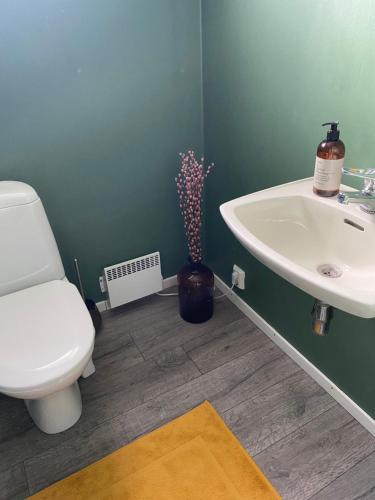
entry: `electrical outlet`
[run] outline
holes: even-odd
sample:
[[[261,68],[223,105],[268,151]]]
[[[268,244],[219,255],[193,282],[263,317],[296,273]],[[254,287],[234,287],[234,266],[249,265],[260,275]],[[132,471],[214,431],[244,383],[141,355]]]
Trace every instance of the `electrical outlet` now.
[[[233,266],[232,280],[232,284],[233,284],[240,289],[244,290],[245,288],[245,272],[241,268],[236,265]]]
[[[100,288],[102,293],[106,293],[107,291],[104,278],[102,277],[104,276],[99,276],[99,280]]]

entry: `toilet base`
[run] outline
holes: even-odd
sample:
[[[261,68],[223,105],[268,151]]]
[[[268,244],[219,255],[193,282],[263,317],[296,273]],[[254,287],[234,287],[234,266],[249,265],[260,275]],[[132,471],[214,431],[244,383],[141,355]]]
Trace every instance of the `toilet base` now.
[[[61,432],[73,426],[80,418],[82,411],[82,402],[79,387],[77,381],[70,386],[57,392],[40,399],[34,399],[24,400],[29,413],[35,424],[44,432],[48,434],[53,434]]]

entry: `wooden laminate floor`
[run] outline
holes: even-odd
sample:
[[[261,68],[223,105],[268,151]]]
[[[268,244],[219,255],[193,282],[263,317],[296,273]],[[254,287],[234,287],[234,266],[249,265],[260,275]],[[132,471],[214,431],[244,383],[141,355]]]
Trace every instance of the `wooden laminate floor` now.
[[[94,356],[97,372],[91,377],[80,381],[83,403],[83,416],[74,427],[59,435],[45,435],[34,426],[22,401],[0,395],[0,496],[2,500],[23,498],[72,473],[194,407],[205,399],[209,400],[285,499],[342,500],[375,499],[375,439],[321,388],[226,299],[218,300],[214,317],[205,324],[191,325],[182,321],[177,313],[177,298],[153,296],[104,314],[104,328],[97,338]]]

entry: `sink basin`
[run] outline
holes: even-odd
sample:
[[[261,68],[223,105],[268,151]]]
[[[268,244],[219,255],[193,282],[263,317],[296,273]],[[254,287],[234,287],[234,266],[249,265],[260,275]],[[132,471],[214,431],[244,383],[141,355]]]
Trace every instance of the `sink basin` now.
[[[274,187],[244,196],[225,203],[220,208],[221,214],[229,228],[245,248],[260,261],[289,282],[318,299],[354,315],[366,318],[375,317],[375,216],[362,212],[357,204],[340,205],[335,198],[322,198],[312,193],[312,179],[310,178]],[[341,189],[350,190],[346,185]]]

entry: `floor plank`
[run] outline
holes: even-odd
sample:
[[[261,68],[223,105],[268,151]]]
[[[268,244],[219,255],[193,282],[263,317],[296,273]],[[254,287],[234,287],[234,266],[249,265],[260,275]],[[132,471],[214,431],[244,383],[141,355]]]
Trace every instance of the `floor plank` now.
[[[257,329],[256,325],[253,323],[240,312],[240,316],[232,320],[231,315],[226,315],[227,320],[222,322],[218,327],[203,330],[203,334],[198,334],[198,332],[190,339],[186,341],[182,344],[185,351],[191,351],[200,347],[214,340],[219,338],[223,338],[237,329],[242,327],[242,325],[246,324],[247,331],[250,332]],[[216,307],[222,307],[221,305]]]
[[[123,352],[129,367],[135,364],[139,361],[143,361],[144,359],[141,353],[128,333],[126,333],[124,325],[127,322],[123,321],[122,324],[112,325],[108,327],[105,322],[101,331],[97,335],[95,341],[95,346],[93,356],[94,361],[105,356],[108,357],[120,351]]]
[[[311,500],[326,500],[330,499],[347,500],[375,500],[375,453],[373,453],[367,457],[337,479],[332,482],[325,488],[311,498]]]
[[[123,429],[116,426],[116,422],[108,421],[84,434],[80,435],[78,439],[74,438],[66,440],[61,444],[25,461],[25,470],[31,495],[52,483],[65,477],[114,451],[128,442],[128,437],[124,434]]]
[[[279,350],[275,345],[271,344],[260,347],[196,379],[162,395],[154,398],[146,403],[134,409],[119,416],[117,420],[131,440],[163,424],[196,406],[205,400],[209,400],[220,413],[261,392],[268,387],[272,386],[279,377],[285,377],[299,371],[299,367],[287,357],[280,354]]]
[[[27,483],[26,476],[23,464],[18,464],[4,471],[0,475],[0,498],[4,499],[15,500],[20,500],[24,498],[29,495],[29,491]]]
[[[213,317],[205,323],[199,324],[191,324],[186,322],[177,314],[176,301],[172,297],[173,303],[169,303],[169,314],[165,314],[165,309],[163,309],[154,316],[152,321],[150,322],[149,318],[143,318],[139,321],[131,321],[127,322],[127,330],[146,359],[152,358],[158,355],[160,352],[180,346],[191,340],[201,337],[226,325],[236,320],[244,317],[242,313],[231,304],[226,301],[222,304],[216,306],[215,313]],[[160,298],[160,300],[169,302],[171,298]]]
[[[17,436],[21,433],[24,433],[34,425],[23,401],[19,399],[13,398],[0,394],[0,451],[1,449],[1,443],[11,441],[12,438]],[[0,471],[3,470],[1,458],[1,451],[0,454]]]
[[[214,338],[210,338],[193,348],[190,348],[191,342],[183,345],[184,349],[197,366],[202,373],[208,372],[227,362],[232,360],[249,351],[253,350],[258,346],[265,345],[268,341],[267,337],[245,318],[241,318],[224,326],[223,328],[218,329],[217,334]]]
[[[224,420],[251,455],[257,454],[321,414],[337,404],[333,398],[309,377],[306,373],[301,370],[273,385],[259,394],[229,410],[224,413]]]
[[[135,364],[132,368],[122,369],[121,358],[114,363],[112,359],[106,357],[96,360],[96,374],[80,382],[83,404],[83,416],[87,426],[94,427],[106,420],[135,407],[156,396],[186,383],[200,375],[199,371],[195,365],[187,356],[181,347],[161,353],[154,359]]]
[[[371,453],[375,450],[375,439],[340,406],[336,405],[301,428],[263,451],[255,456],[255,460],[285,500],[295,500],[308,499]]]
[[[0,474],[9,468],[15,466],[19,463],[52,447],[59,445],[68,439],[72,438],[79,439],[81,429],[85,427],[85,419],[81,419],[76,425],[64,432],[58,434],[48,435],[40,431],[33,423],[30,417],[30,421],[20,432],[10,434],[9,439],[5,439],[0,442]],[[18,416],[14,415],[14,423],[15,427],[19,427]],[[20,410],[24,410],[24,402],[19,400],[22,404]]]

